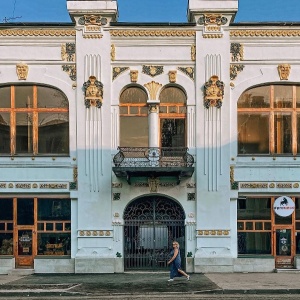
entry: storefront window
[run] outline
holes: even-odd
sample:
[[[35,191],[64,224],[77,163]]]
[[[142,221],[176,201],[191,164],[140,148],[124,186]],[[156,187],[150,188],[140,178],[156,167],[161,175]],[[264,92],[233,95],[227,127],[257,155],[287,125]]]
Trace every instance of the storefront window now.
[[[13,255],[13,199],[9,198],[5,199],[5,198],[1,199],[0,200],[0,208],[1,206],[0,213],[0,255]]]
[[[254,254],[261,255],[270,254],[272,253],[271,242],[271,198],[257,198],[243,197],[238,199],[237,208],[238,209],[237,214],[238,221],[237,225],[238,231],[238,254],[246,254],[250,255]]]
[[[38,233],[37,242],[38,248],[37,255],[70,255],[71,247],[71,237],[70,233],[71,227],[71,205],[70,200],[66,199],[38,199],[38,225],[37,223]]]
[[[38,255],[70,255],[71,247],[71,203],[70,199],[60,198],[0,198],[0,255],[14,255],[26,257]],[[38,234],[34,234],[36,230]]]

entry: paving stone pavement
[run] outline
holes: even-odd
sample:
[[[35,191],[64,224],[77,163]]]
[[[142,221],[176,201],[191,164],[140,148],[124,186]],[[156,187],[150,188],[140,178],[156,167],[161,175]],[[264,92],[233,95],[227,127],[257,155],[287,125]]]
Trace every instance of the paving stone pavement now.
[[[156,295],[167,296],[180,294],[185,298],[203,294],[265,294],[269,293],[284,294],[299,294],[300,297],[299,273],[221,273],[199,274],[191,274],[191,280],[188,281],[184,278],[177,278],[172,282],[168,282],[168,273],[141,273],[137,272],[127,273],[119,274],[37,274],[25,276],[0,275],[0,298],[19,296],[37,296],[41,297],[52,296],[70,296],[83,298],[90,296],[113,296],[125,299],[129,295],[141,296],[150,295]]]

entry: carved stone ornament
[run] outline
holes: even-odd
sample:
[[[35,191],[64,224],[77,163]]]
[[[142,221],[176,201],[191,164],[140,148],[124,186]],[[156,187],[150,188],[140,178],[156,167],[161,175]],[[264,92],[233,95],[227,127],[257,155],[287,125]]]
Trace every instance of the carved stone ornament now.
[[[159,75],[163,73],[163,66],[156,66],[150,65],[152,66],[144,65],[143,66],[142,72],[145,74],[149,75],[153,77]]]
[[[157,192],[158,190],[159,182],[159,178],[154,177],[150,177],[149,179],[148,177],[149,188],[150,186],[150,192]]]
[[[290,71],[291,67],[290,64],[281,64],[279,65],[278,66],[278,71],[280,79],[281,80],[288,80],[289,74],[290,76]]]
[[[67,72],[67,73],[72,81],[76,81],[76,66],[74,65],[62,65],[62,70],[66,72]]]
[[[191,48],[191,60],[194,61],[196,60],[196,45],[192,45]]]
[[[231,63],[230,68],[230,79],[232,80],[236,79],[237,76],[239,72],[241,72],[244,68],[246,66],[242,65],[232,65]]]
[[[75,62],[75,54],[76,50],[75,43],[66,43],[61,45],[61,56],[63,61],[68,61]]]
[[[193,80],[194,80],[194,68],[192,67],[178,67],[178,71],[179,70],[188,76]]]
[[[138,80],[138,70],[130,70],[130,78],[132,83],[136,83]]]
[[[239,43],[231,43],[230,49],[231,57],[232,61],[236,61],[243,60],[243,45],[242,45]]]
[[[173,70],[169,71],[169,82],[172,83],[176,83],[177,77],[177,72],[176,70]]]
[[[222,16],[223,15],[211,14],[203,14],[198,20],[198,24],[201,25],[224,25],[226,24],[228,20],[227,18]]]
[[[97,80],[95,76],[90,76],[88,81],[84,83],[83,87],[85,92],[85,104],[86,108],[91,108],[89,107],[94,106],[98,108],[101,108],[103,99],[103,84]]]
[[[129,67],[113,67],[113,71],[112,74],[113,72],[112,77],[113,75],[112,79],[114,80],[115,79],[121,74],[129,69]]]
[[[16,65],[16,69],[17,75],[19,80],[26,80],[27,78],[29,69],[27,64],[21,63],[20,63]]]
[[[153,82],[150,82],[144,85],[147,89],[149,92],[150,96],[150,100],[155,100],[156,98],[157,93],[160,88],[161,88],[162,84],[160,84],[157,82],[151,81]]]
[[[222,103],[224,95],[224,86],[225,86],[223,82],[219,80],[218,76],[214,75],[205,83],[204,88],[204,105],[207,109],[210,107],[215,107],[220,108],[222,105]]]
[[[115,61],[116,53],[116,49],[114,44],[112,44],[111,47],[111,61]]]
[[[107,19],[103,18],[99,15],[83,15],[85,16],[79,18],[78,23],[80,25],[84,25],[83,33],[83,37],[86,38],[102,38],[103,35],[102,32],[101,26],[107,24]]]

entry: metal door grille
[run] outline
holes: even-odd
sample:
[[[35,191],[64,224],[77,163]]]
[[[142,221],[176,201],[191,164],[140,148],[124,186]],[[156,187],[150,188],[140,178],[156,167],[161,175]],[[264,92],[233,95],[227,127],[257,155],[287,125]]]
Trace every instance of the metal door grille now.
[[[179,242],[182,259],[182,263],[184,263],[185,231],[184,222],[185,216],[182,207],[174,201],[164,197],[154,196],[148,196],[136,200],[127,207],[124,213],[124,258],[125,270],[133,269],[154,270],[167,268],[167,261],[169,258],[169,254],[172,248],[172,241],[176,240]]]

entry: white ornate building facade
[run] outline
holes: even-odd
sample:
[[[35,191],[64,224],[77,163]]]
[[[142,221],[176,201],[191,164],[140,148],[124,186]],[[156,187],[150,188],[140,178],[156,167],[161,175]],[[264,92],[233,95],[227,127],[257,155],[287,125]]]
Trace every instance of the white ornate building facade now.
[[[180,242],[184,268],[189,272],[270,272],[277,268],[299,268],[297,256],[300,252],[300,185],[299,157],[300,149],[300,23],[233,23],[238,7],[238,0],[189,0],[188,22],[183,24],[117,23],[117,0],[67,1],[67,7],[73,23],[64,24],[0,24],[0,274],[6,274],[17,268],[28,268],[37,273],[110,273],[131,270],[165,270],[172,240]]]

